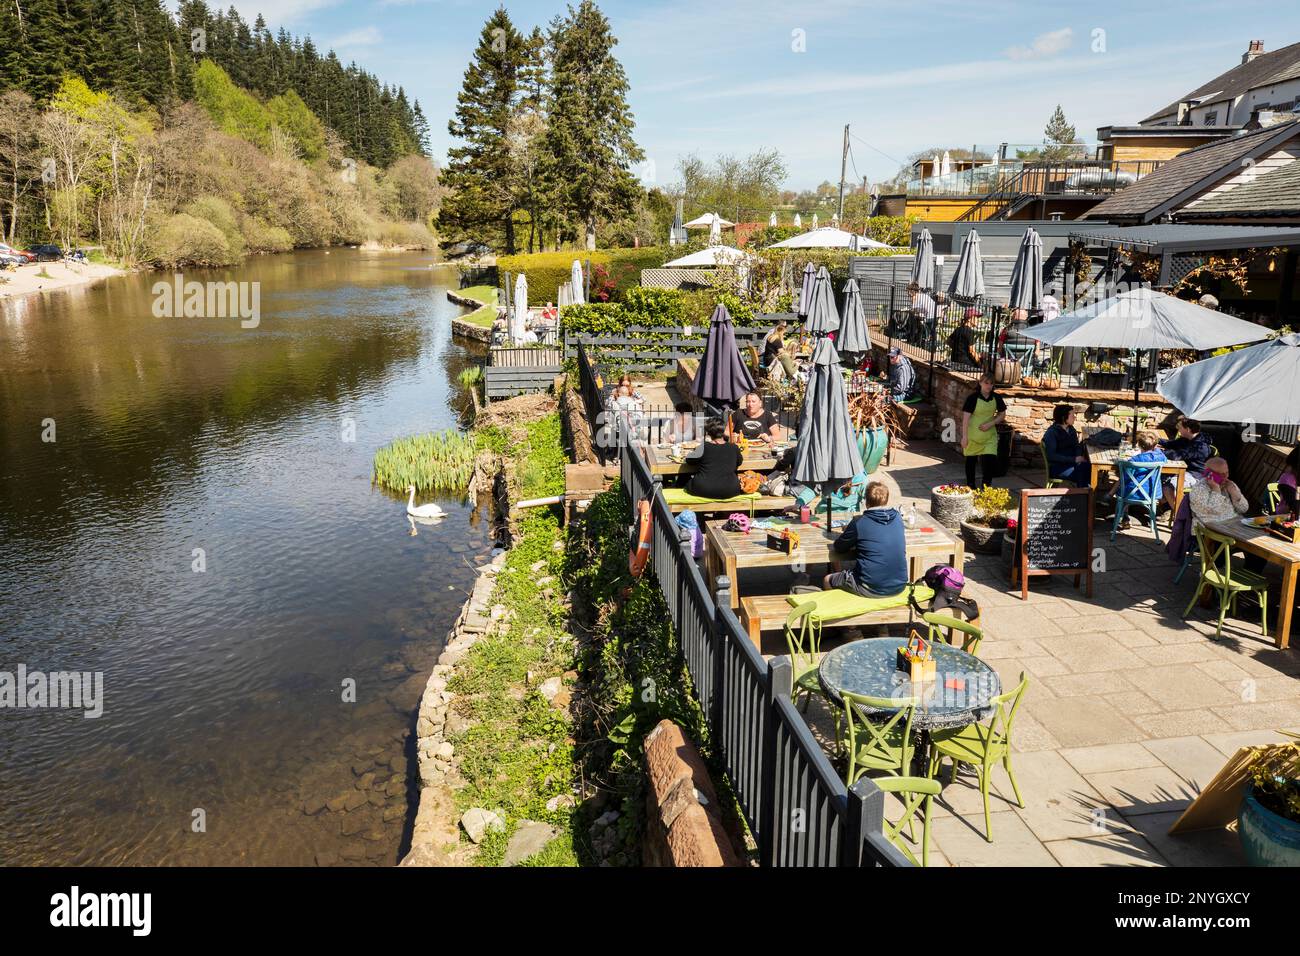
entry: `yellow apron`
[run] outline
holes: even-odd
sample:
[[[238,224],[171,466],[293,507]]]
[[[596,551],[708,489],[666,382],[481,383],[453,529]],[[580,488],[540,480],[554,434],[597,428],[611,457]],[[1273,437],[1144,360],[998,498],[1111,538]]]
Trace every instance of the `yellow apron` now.
[[[965,456],[994,455],[998,454],[998,433],[995,426],[985,431],[980,430],[979,425],[995,420],[997,413],[996,399],[986,400],[977,395],[975,409],[971,414],[967,432],[968,443],[964,451]]]

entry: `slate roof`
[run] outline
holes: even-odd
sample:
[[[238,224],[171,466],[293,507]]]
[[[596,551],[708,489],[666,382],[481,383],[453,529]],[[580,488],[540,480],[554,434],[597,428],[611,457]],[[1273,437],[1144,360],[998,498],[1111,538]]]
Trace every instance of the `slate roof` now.
[[[1247,63],[1241,64],[1216,77],[1141,121],[1143,125],[1172,114],[1176,116],[1179,102],[1213,96],[1214,102],[1226,99],[1234,99],[1254,88],[1271,85],[1300,76],[1300,41],[1274,51],[1263,53]]]
[[[1211,183],[1223,179],[1239,170],[1243,159],[1259,149],[1267,149],[1270,142],[1280,142],[1300,133],[1300,121],[1289,121],[1238,135],[1227,140],[1206,144],[1180,154],[1133,184],[1124,188],[1089,211],[1084,219],[1130,218],[1151,219],[1158,215],[1162,207],[1188,190],[1207,180]]]
[[[1188,216],[1213,215],[1239,215],[1300,214],[1300,159],[1260,176],[1250,183],[1244,184],[1208,198],[1202,202],[1187,207],[1182,211]]]

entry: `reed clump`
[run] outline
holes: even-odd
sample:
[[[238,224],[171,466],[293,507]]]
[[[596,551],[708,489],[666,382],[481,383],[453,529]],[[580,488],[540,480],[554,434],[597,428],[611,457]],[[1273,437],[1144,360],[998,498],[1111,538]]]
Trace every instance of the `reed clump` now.
[[[393,491],[404,492],[411,484],[421,491],[440,490],[464,491],[471,477],[477,447],[473,437],[453,430],[428,433],[399,439],[379,449],[375,455],[372,479],[375,484]]]

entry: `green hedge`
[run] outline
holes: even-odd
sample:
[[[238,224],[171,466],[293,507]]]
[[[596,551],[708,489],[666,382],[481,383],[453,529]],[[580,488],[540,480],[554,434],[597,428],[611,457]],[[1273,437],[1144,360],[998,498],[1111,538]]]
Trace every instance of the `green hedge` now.
[[[502,277],[507,272],[514,274],[523,272],[527,278],[530,299],[539,302],[553,301],[561,284],[569,281],[572,262],[576,259],[585,264],[589,259],[592,265],[591,288],[593,301],[617,301],[630,289],[639,287],[641,269],[659,267],[670,258],[666,249],[655,247],[551,252],[501,256],[497,257],[497,267]]]
[[[666,328],[679,328],[685,325],[701,326],[707,324],[718,303],[726,305],[736,326],[755,325],[755,313],[752,307],[743,303],[732,293],[719,293],[709,290],[688,291],[639,287],[627,290],[622,301],[568,306],[561,309],[562,327],[566,333],[582,333],[592,335],[617,335],[630,326]]]

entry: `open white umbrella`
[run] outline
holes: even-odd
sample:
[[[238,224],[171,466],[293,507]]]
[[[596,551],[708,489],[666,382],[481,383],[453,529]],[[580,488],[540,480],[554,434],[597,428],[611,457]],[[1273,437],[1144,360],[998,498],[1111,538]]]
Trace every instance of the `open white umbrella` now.
[[[1167,371],[1158,378],[1157,391],[1189,418],[1220,422],[1246,422],[1285,425],[1300,424],[1300,334],[1290,334]]]
[[[584,288],[582,267],[578,259],[572,261],[570,276],[571,296],[571,304],[584,304]]]
[[[1137,366],[1134,372],[1134,402],[1139,400],[1141,379],[1141,350],[1184,349],[1202,351],[1259,341],[1268,337],[1269,329],[1142,286],[1063,314],[1056,320],[1026,329],[1022,335],[1057,347],[1092,347],[1137,351]],[[1136,437],[1137,418],[1133,429]]]
[[[771,248],[793,249],[798,248],[840,248],[854,250],[869,248],[888,248],[887,244],[872,240],[838,228],[828,226],[812,230],[773,244]]]
[[[684,224],[684,228],[689,229],[713,229],[715,223],[721,228],[728,228],[734,226],[735,224],[724,219],[716,213],[706,213]]]
[[[665,263],[665,267],[692,268],[703,268],[733,265],[738,264],[747,257],[745,252],[737,248],[724,245],[714,245],[696,252]]]

